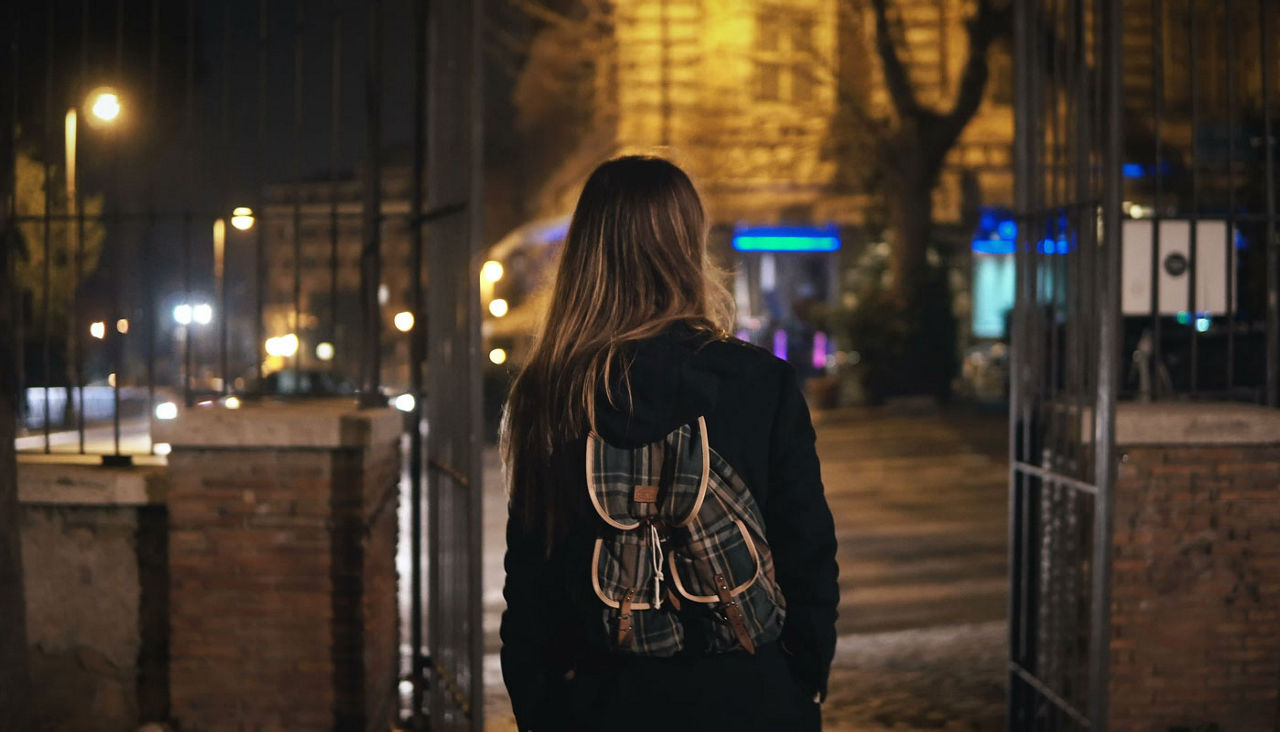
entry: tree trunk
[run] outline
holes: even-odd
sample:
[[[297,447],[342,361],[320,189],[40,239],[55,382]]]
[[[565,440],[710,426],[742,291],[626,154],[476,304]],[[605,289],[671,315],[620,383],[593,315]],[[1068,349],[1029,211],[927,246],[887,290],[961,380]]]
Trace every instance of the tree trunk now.
[[[933,177],[908,159],[902,159],[886,178],[886,200],[887,221],[891,238],[890,270],[894,295],[905,305],[914,302],[926,265],[926,253],[932,234],[932,199]]]
[[[24,587],[20,540],[20,519],[18,503],[15,446],[15,421],[18,386],[16,379],[14,304],[16,288],[12,287],[13,260],[16,255],[16,232],[0,219],[0,301],[0,720],[14,729],[27,729],[24,718],[27,702],[27,650]]]

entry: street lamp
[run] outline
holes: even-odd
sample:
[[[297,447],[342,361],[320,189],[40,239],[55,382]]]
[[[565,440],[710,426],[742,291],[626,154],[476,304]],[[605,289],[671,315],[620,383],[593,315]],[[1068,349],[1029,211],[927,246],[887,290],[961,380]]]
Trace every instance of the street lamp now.
[[[207,303],[201,303],[196,305],[192,309],[192,320],[196,323],[202,325],[207,325],[212,321],[213,315],[213,309],[211,305]]]
[[[484,263],[481,270],[481,276],[486,282],[495,283],[503,277],[504,271],[502,264],[494,260],[489,260]]]
[[[77,109],[73,106],[66,111],[64,129],[66,173],[66,190],[68,205],[69,221],[77,221],[77,153],[78,119]],[[113,124],[120,116],[122,109],[119,95],[110,87],[101,87],[96,89],[86,98],[85,105],[90,111],[90,124]],[[78,251],[78,243],[76,239],[79,233],[77,225],[68,224],[72,248]]]
[[[414,316],[411,312],[405,311],[401,311],[396,314],[393,319],[394,326],[401,332],[409,332],[414,327]]]
[[[233,209],[231,220],[231,225],[236,229],[240,231],[246,231],[254,227],[255,219],[251,208],[242,206]]]
[[[508,313],[509,305],[506,299],[498,298],[493,300],[489,304],[489,310],[492,315],[497,318],[503,317]]]
[[[299,340],[296,334],[290,333],[283,336],[268,338],[264,345],[267,355],[283,358],[288,358],[293,356],[297,351],[299,347]]]
[[[118,96],[113,93],[104,93],[99,95],[93,104],[92,109],[93,114],[100,120],[106,122],[114,121],[119,115],[120,111],[120,105]]]

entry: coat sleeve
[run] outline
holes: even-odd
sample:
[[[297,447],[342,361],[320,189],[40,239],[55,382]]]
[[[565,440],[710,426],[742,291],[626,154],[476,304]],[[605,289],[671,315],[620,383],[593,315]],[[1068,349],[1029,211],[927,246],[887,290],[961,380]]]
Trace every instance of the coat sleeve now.
[[[502,672],[520,731],[547,729],[551,669],[548,663],[548,644],[552,635],[551,611],[547,604],[547,592],[539,590],[551,586],[551,569],[542,542],[523,529],[515,512],[509,510],[506,534],[507,548],[504,561],[505,573],[504,596],[506,603],[500,626]]]
[[[766,528],[779,584],[787,603],[787,614],[782,636],[782,646],[798,679],[825,698],[828,676],[836,642],[835,624],[839,595],[836,541],[832,516],[825,497],[815,445],[815,432],[793,368],[789,366],[784,371],[781,393],[773,426],[769,467],[769,491],[765,513]]]

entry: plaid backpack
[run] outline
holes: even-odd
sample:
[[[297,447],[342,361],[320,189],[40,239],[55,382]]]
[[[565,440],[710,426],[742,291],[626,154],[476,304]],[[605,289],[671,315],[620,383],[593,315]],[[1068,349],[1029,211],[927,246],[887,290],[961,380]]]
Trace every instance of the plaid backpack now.
[[[634,449],[615,448],[593,433],[587,439],[586,472],[589,497],[603,524],[593,550],[590,572],[594,592],[603,604],[602,620],[607,646],[620,652],[665,658],[686,649],[709,654],[742,649],[749,651],[780,636],[786,604],[777,583],[760,510],[741,478],[709,445],[704,418],[681,427],[662,440]]]

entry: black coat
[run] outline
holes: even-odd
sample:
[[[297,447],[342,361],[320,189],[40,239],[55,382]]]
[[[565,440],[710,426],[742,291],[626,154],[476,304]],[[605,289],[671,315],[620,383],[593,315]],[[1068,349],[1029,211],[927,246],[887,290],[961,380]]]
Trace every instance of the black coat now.
[[[520,730],[627,729],[818,730],[820,723],[814,693],[824,694],[835,643],[834,625],[839,597],[833,521],[824,497],[810,416],[791,366],[761,349],[736,340],[710,341],[681,325],[634,347],[631,370],[632,403],[615,410],[599,399],[597,427],[605,441],[618,446],[637,446],[658,440],[677,427],[705,415],[710,446],[740,473],[762,510],[779,583],[788,606],[781,642],[763,645],[754,656],[744,652],[663,659],[625,656],[604,649],[599,602],[589,590],[590,551],[600,520],[589,507],[584,476],[585,436],[554,451],[551,478],[582,497],[568,534],[547,558],[541,536],[524,529],[515,513],[508,520],[505,595],[507,606],[501,626],[503,672]]]

